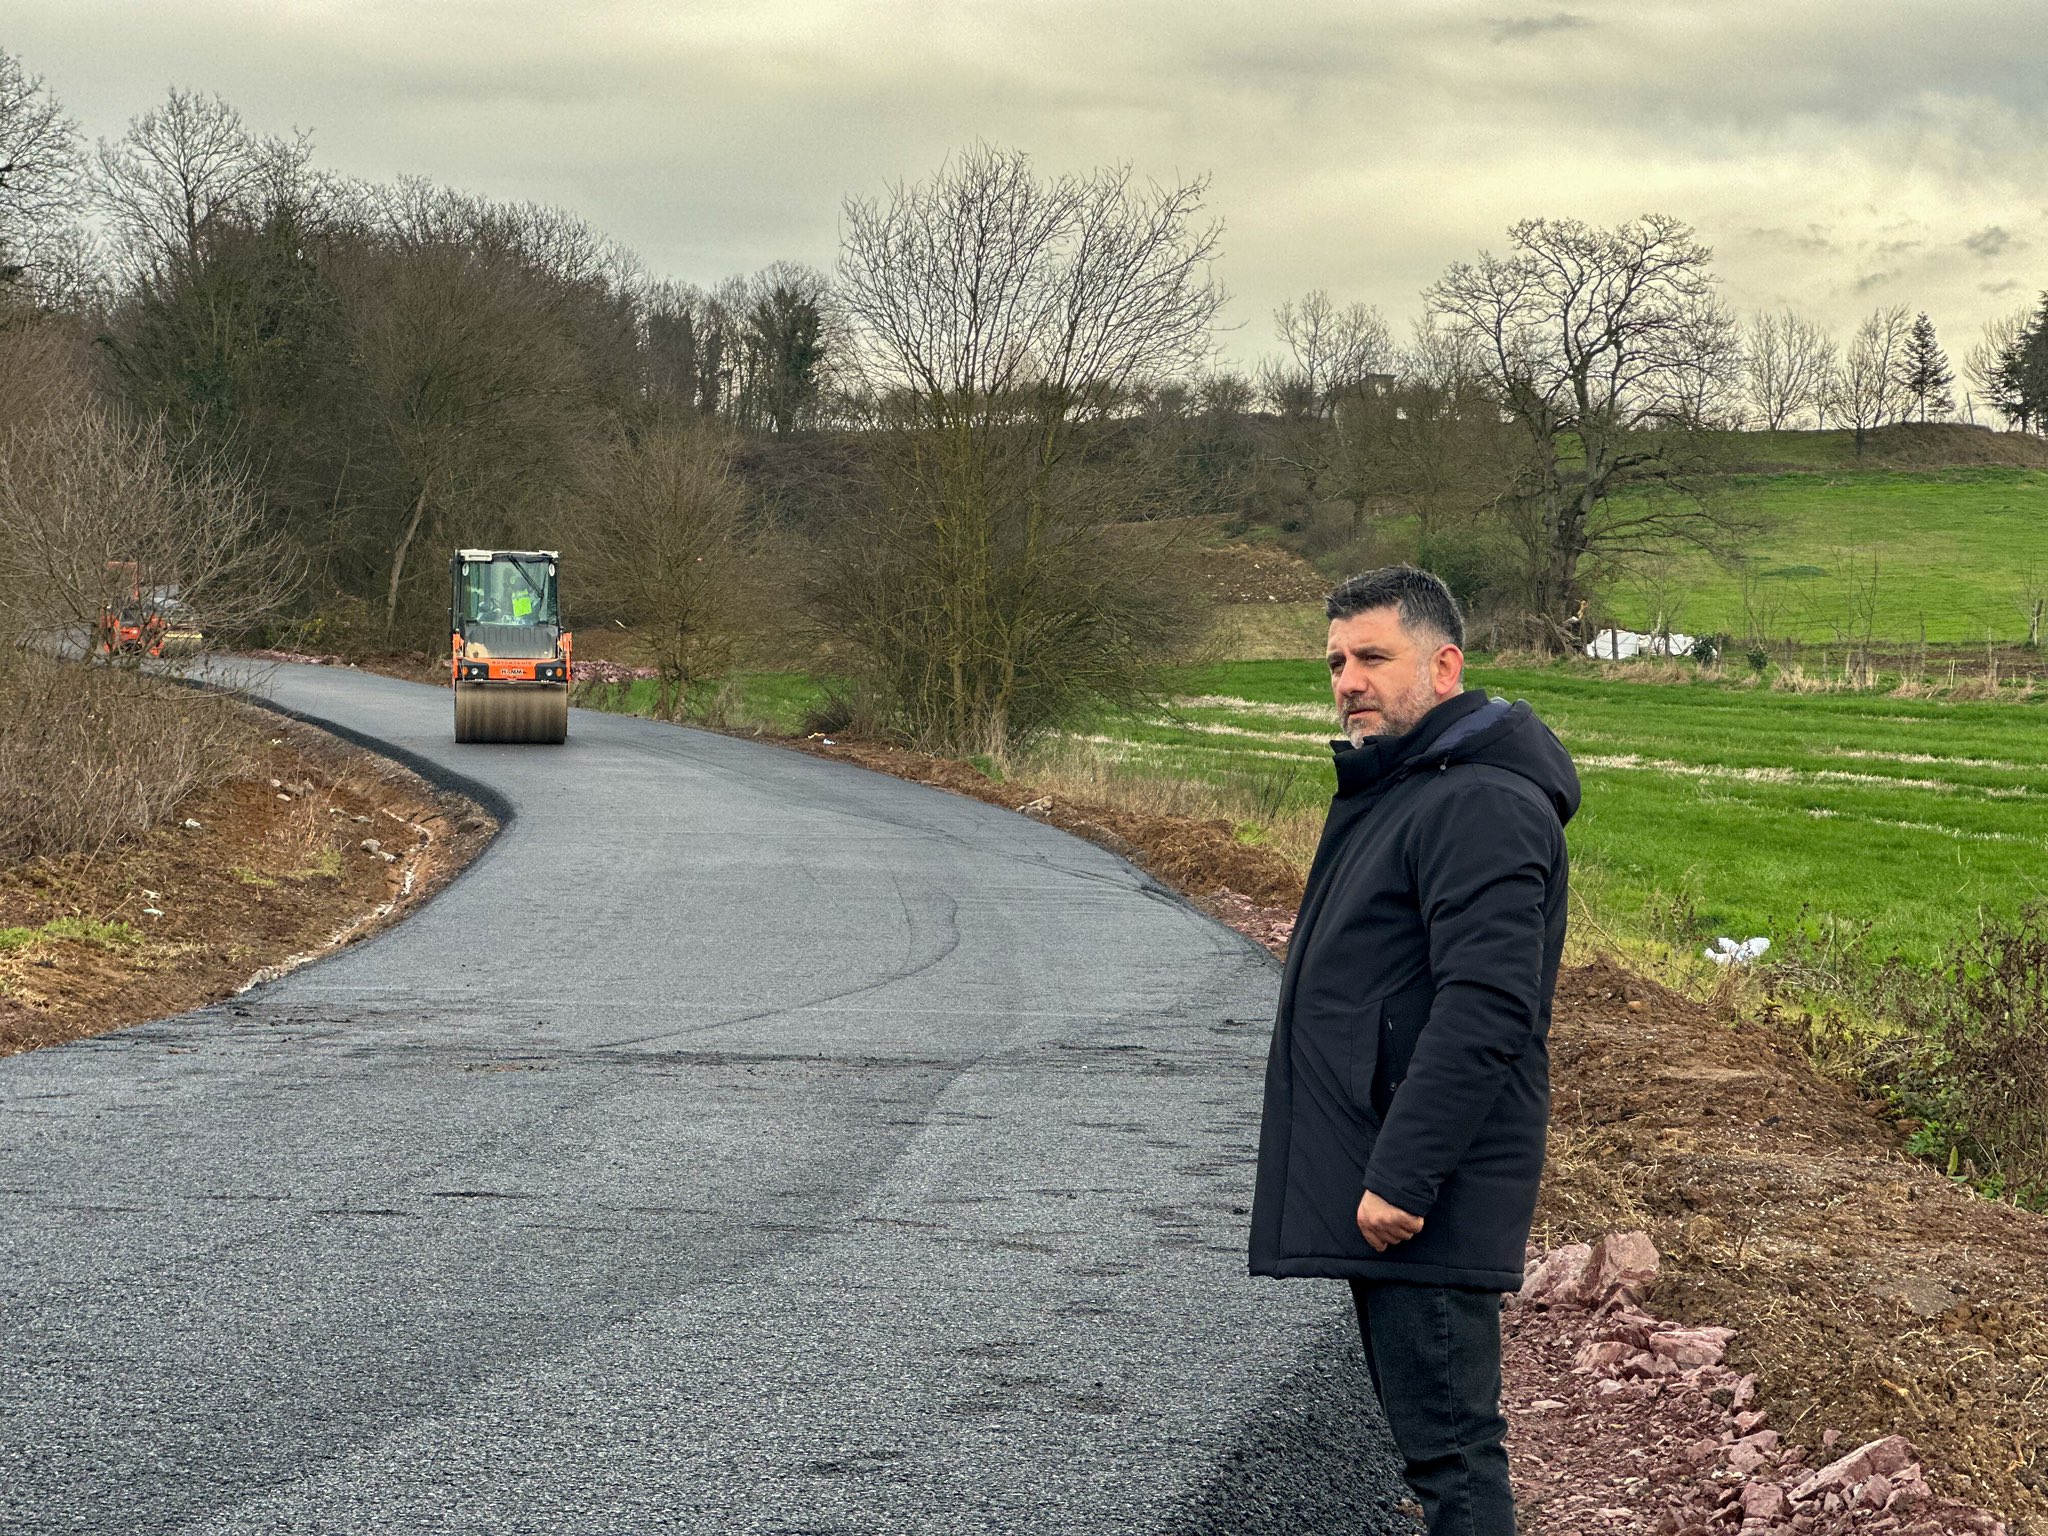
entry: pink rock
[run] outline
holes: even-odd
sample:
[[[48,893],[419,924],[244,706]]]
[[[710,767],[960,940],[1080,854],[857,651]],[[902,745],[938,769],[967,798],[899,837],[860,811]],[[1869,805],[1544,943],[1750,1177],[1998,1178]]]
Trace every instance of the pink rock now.
[[[1821,1445],[1823,1450],[1831,1450],[1838,1442],[1840,1438],[1840,1431],[1830,1428],[1823,1432]]]
[[[1747,1409],[1754,1400],[1756,1388],[1756,1378],[1754,1374],[1747,1374],[1738,1379],[1734,1386],[1730,1408],[1737,1410]]]
[[[1910,1468],[1893,1481],[1891,1499],[1887,1507],[1889,1511],[1908,1516],[1926,1508],[1932,1501],[1932,1491],[1919,1476],[1917,1468]]]
[[[1638,1231],[1607,1235],[1594,1245],[1586,1276],[1588,1299],[1584,1304],[1595,1308],[1617,1302],[1639,1304],[1659,1273],[1659,1256],[1648,1234]]]
[[[1860,1446],[1812,1474],[1792,1491],[1794,1501],[1807,1499],[1821,1493],[1844,1492],[1874,1476],[1887,1476],[1900,1472],[1914,1461],[1912,1446],[1903,1437],[1894,1435],[1881,1438]]]
[[[1732,1330],[1720,1328],[1672,1330],[1654,1335],[1649,1342],[1650,1349],[1657,1354],[1669,1358],[1683,1368],[1719,1364],[1723,1358],[1725,1342],[1732,1334]]]
[[[1596,1393],[1603,1398],[1610,1398],[1628,1391],[1626,1384],[1614,1378],[1606,1378],[1597,1382],[1595,1386]]]
[[[1784,1519],[1789,1514],[1789,1505],[1783,1490],[1773,1483],[1749,1483],[1742,1488],[1739,1498],[1744,1519],[1771,1521]]]
[[[1583,1294],[1593,1250],[1586,1244],[1570,1244],[1557,1249],[1540,1259],[1527,1271],[1519,1297],[1524,1303],[1548,1306],[1584,1305],[1578,1298]]]
[[[1595,1336],[1604,1340],[1622,1340],[1639,1349],[1648,1347],[1653,1332],[1657,1326],[1656,1320],[1633,1310],[1622,1310],[1605,1314]]]
[[[1738,1414],[1734,1421],[1738,1435],[1747,1435],[1759,1427],[1765,1421],[1766,1415],[1761,1409]]]
[[[1892,1485],[1886,1476],[1880,1473],[1867,1478],[1856,1490],[1858,1502],[1876,1509],[1884,1509],[1892,1497]]]
[[[1743,1442],[1739,1442],[1728,1451],[1727,1466],[1736,1477],[1745,1477],[1769,1460],[1768,1452],[1762,1448]]]
[[[1596,1372],[1611,1370],[1631,1353],[1629,1344],[1620,1340],[1602,1340],[1586,1344],[1578,1352],[1575,1358],[1575,1365]]]
[[[1523,1303],[1552,1307],[1621,1308],[1629,1321],[1648,1326],[1650,1320],[1634,1309],[1658,1274],[1659,1257],[1648,1235],[1639,1231],[1606,1235],[1594,1245],[1573,1244],[1560,1247],[1525,1269],[1524,1285],[1518,1295]]]

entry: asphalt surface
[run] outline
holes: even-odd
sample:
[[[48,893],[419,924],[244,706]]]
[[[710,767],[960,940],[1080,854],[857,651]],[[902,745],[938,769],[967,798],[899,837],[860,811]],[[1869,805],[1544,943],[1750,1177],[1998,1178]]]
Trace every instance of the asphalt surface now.
[[[1278,973],[1266,955],[1093,845],[980,803],[763,745],[579,710],[567,747],[454,746],[446,692],[348,672],[284,667],[263,683],[278,703],[467,779],[511,820],[467,874],[392,931],[214,1009],[0,1062],[0,1529],[58,1533],[610,1532],[1374,1532],[1409,1530],[1340,1286],[1248,1280],[1243,1257],[1263,1059]]]

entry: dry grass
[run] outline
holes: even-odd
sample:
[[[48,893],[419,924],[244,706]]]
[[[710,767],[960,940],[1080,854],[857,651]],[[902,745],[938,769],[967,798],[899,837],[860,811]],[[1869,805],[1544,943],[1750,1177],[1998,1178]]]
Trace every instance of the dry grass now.
[[[1270,774],[1248,774],[1222,785],[1186,778],[1149,775],[1130,771],[1096,748],[1076,743],[1058,743],[1001,764],[1005,777],[1022,779],[1050,794],[1137,814],[1231,823],[1241,840],[1272,851],[1306,874],[1322,829],[1325,806],[1283,805],[1292,777],[1292,765],[1278,763]]]
[[[68,664],[17,651],[0,656],[0,864],[33,857],[99,853],[164,821],[192,791],[221,781],[245,762],[258,734],[248,718],[226,699],[123,667]]]

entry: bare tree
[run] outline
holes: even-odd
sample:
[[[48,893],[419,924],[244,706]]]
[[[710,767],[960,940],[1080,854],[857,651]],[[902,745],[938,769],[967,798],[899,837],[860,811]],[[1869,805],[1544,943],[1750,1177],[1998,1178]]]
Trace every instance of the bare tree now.
[[[1342,402],[1356,398],[1376,379],[1385,379],[1391,370],[1394,347],[1389,329],[1379,310],[1359,302],[1339,307],[1324,290],[1316,289],[1296,300],[1284,301],[1275,312],[1276,331],[1287,357],[1262,366],[1262,378],[1268,399],[1282,416],[1334,416]]]
[[[1113,526],[1164,505],[1142,457],[1109,452],[1116,413],[1140,385],[1188,377],[1206,358],[1221,292],[1207,275],[1217,233],[1197,223],[1206,183],[1139,187],[1126,167],[1044,180],[1022,155],[978,145],[950,160],[930,180],[846,203],[838,288],[864,390],[884,431],[872,434],[875,502],[857,524],[842,525],[834,568],[819,592],[823,617],[856,646],[907,734],[952,751],[1003,751],[1095,696],[1130,696],[1151,677],[1173,636],[1196,617],[1193,594],[1172,581],[1154,540]]]
[[[1667,416],[1671,423],[1695,430],[1714,431],[1739,430],[1743,423],[1740,368],[1741,348],[1740,327],[1733,313],[1715,293],[1697,295],[1684,304],[1669,360],[1673,404]]]
[[[1340,307],[1322,290],[1312,290],[1298,301],[1286,301],[1275,311],[1276,329],[1287,355],[1260,365],[1261,392],[1284,426],[1276,438],[1271,460],[1298,475],[1305,501],[1312,507],[1334,498],[1348,503],[1353,537],[1360,532],[1376,492],[1370,450],[1376,424],[1386,415],[1385,398],[1393,384],[1394,350],[1388,326],[1377,309],[1358,303]]]
[[[349,344],[377,436],[376,462],[387,479],[375,499],[384,554],[383,613],[387,632],[395,628],[412,554],[421,542],[453,531],[480,543],[500,533],[523,511],[574,490],[605,425],[605,381],[592,375],[580,333],[591,305],[610,308],[598,271],[551,265],[546,243],[537,250],[522,211],[415,187],[399,189],[381,210],[383,240],[361,246],[335,269],[350,315]],[[559,244],[563,232],[544,221],[546,239]]]
[[[599,476],[600,487],[590,503],[573,547],[588,603],[630,626],[635,657],[656,669],[660,717],[679,718],[691,686],[728,670],[751,607],[746,588],[747,562],[743,539],[745,495],[731,472],[732,442],[718,426],[668,428],[614,450]]]
[[[1714,442],[1700,431],[1702,404],[1738,366],[1728,328],[1716,320],[1709,252],[1684,223],[1665,215],[1649,215],[1608,230],[1573,220],[1529,220],[1513,226],[1511,253],[1453,265],[1426,295],[1437,322],[1469,350],[1504,415],[1526,437],[1530,450],[1509,521],[1527,559],[1525,599],[1539,643],[1561,651],[1574,643],[1569,624],[1583,599],[1581,565],[1591,557],[1607,563],[1665,556],[1680,544],[1720,550],[1750,525],[1732,505],[1713,495]]]
[[[203,237],[224,217],[256,222],[267,202],[302,183],[312,154],[308,134],[288,139],[255,135],[247,129],[238,111],[221,98],[173,89],[164,103],[133,120],[119,142],[99,141],[94,192],[128,260],[138,270],[197,254]]]
[[[1836,348],[1832,340],[1817,326],[1789,310],[1761,312],[1752,317],[1744,334],[1744,369],[1747,400],[1765,430],[1785,431],[1812,413],[1817,419],[1823,408],[1825,386],[1834,368]]]
[[[15,289],[40,299],[71,286],[63,270],[45,271],[68,247],[80,193],[81,151],[77,123],[65,114],[40,77],[29,75],[16,57],[0,48],[0,298]]]
[[[1426,314],[1416,325],[1410,344],[1395,356],[1390,384],[1345,405],[1338,413],[1338,480],[1357,507],[1381,499],[1416,517],[1418,536],[1426,547],[1440,530],[1498,511],[1517,486],[1525,466],[1526,442],[1505,420],[1474,353],[1459,337]]]
[[[1905,306],[1897,305],[1876,310],[1859,325],[1830,383],[1829,396],[1833,413],[1853,428],[1856,455],[1861,456],[1868,432],[1896,420],[1902,413],[1906,395],[1899,381],[1912,325]]]
[[[96,407],[81,404],[18,427],[0,447],[0,523],[9,534],[0,544],[0,613],[12,634],[90,631],[104,606],[129,585],[174,597],[184,615],[210,635],[234,637],[277,610],[295,586],[299,567],[287,545],[264,527],[260,507],[239,479],[194,473],[181,465],[159,426],[124,426]]]

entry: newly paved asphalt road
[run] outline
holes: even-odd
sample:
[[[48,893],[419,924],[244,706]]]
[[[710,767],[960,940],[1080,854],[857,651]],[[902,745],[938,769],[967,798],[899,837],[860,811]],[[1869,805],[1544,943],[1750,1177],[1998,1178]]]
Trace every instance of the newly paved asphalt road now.
[[[1263,1056],[1277,975],[1266,956],[1096,847],[976,802],[761,745],[579,711],[567,747],[454,746],[446,692],[352,673],[284,667],[266,684],[277,700],[484,785],[513,819],[462,879],[394,930],[222,1007],[0,1062],[0,1530],[109,1533],[1116,1532],[1393,1532],[1396,1488],[1340,1287],[1247,1280],[1243,1252]]]

